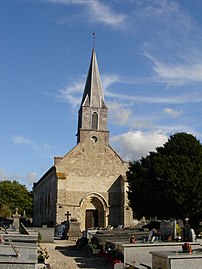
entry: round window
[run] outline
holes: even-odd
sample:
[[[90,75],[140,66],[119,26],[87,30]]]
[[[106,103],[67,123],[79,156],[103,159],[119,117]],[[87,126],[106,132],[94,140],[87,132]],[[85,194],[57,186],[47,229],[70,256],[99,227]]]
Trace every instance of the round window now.
[[[98,137],[94,136],[90,139],[94,142],[97,142],[97,138]]]

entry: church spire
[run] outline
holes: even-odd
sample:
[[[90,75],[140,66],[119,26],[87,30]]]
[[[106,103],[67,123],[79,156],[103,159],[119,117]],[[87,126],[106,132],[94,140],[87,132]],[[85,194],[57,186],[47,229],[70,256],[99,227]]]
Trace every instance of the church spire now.
[[[104,98],[101,82],[98,65],[95,50],[93,47],[92,54],[89,69],[87,77],[83,95],[79,111],[78,130],[78,143],[81,139],[80,134],[81,130],[96,131],[107,131],[107,107],[105,103]]]
[[[82,106],[100,107],[105,106],[104,98],[102,89],[100,76],[98,66],[95,50],[93,47],[90,65],[86,82],[85,86],[82,100],[81,105]]]

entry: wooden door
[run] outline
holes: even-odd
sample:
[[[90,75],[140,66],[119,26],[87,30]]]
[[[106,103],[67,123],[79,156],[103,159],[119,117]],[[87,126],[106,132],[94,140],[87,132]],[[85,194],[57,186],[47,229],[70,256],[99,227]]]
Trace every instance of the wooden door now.
[[[98,227],[98,210],[86,210],[85,225],[85,229],[96,227]]]

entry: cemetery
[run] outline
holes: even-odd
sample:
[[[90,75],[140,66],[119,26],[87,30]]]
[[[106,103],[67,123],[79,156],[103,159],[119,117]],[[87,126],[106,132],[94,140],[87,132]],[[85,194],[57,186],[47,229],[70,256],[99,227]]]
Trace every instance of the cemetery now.
[[[181,230],[181,235],[177,235],[176,221],[161,221],[157,235],[150,239],[150,234],[152,230],[145,228],[138,228],[136,227],[128,229],[99,230],[95,233],[90,232],[89,237],[96,238],[99,245],[103,246],[99,255],[103,258],[115,268],[128,268],[141,269],[141,268],[160,269],[202,268],[202,252],[201,241],[196,239],[194,234],[189,225],[185,225]],[[188,251],[183,248],[187,243],[191,251]],[[134,242],[129,241],[131,237],[135,238]],[[93,242],[96,242],[95,238]]]
[[[44,259],[48,258],[48,254],[45,249],[41,249],[39,241],[39,233],[36,229],[32,229],[28,230],[20,221],[20,216],[17,211],[13,217],[13,221],[9,228],[4,226],[0,228],[0,268],[3,269],[43,269],[47,268],[45,264],[46,260]],[[47,230],[45,226],[45,232],[41,234],[47,235]],[[50,238],[50,236],[46,236],[43,238]],[[52,231],[49,229],[50,235]],[[42,228],[39,230],[42,231]]]
[[[139,223],[127,228],[121,226],[116,228],[110,227],[106,229],[89,229],[81,238],[81,234],[76,232],[78,227],[78,223],[70,224],[67,233],[66,240],[73,239],[76,241],[75,247],[80,251],[86,251],[97,258],[103,260],[105,264],[110,264],[113,269],[120,268],[141,269],[145,268],[156,269],[177,269],[202,268],[202,251],[201,240],[196,240],[194,232],[189,225],[174,221],[151,221],[148,223]],[[13,217],[13,222],[8,229],[1,228],[0,233],[0,269],[41,269],[50,268],[47,262],[48,254],[46,250],[40,247],[40,242],[45,242],[54,243],[54,228],[42,227],[25,227],[20,221],[20,216],[17,211]]]

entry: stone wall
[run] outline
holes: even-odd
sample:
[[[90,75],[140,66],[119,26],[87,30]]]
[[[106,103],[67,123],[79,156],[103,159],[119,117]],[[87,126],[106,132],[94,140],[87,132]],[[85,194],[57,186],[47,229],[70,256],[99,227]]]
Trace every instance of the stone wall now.
[[[57,173],[64,173],[66,178],[58,179],[58,205],[60,205],[57,210],[57,223],[64,221],[64,216],[67,211],[71,212],[71,217],[78,219],[81,224],[81,229],[84,229],[85,224],[82,218],[82,211],[81,207],[82,199],[90,194],[95,195],[95,194],[99,195],[106,205],[107,209],[105,208],[109,213],[109,218],[106,214],[105,225],[109,224],[114,225],[124,224],[124,207],[128,206],[125,202],[126,197],[124,181],[123,177],[124,177],[128,167],[127,163],[123,162],[120,158],[105,142],[102,135],[97,132],[91,132],[87,137],[83,143],[80,143],[57,163],[56,167]],[[96,143],[91,140],[94,135],[98,139]],[[131,213],[129,219],[131,224]]]
[[[108,136],[108,132],[91,131],[86,134],[85,140],[76,146],[63,157],[55,157],[55,166],[49,170],[35,186],[34,191],[34,225],[38,226],[51,223],[55,225],[59,224],[67,220],[66,212],[70,212],[72,218],[76,218],[81,224],[81,231],[85,230],[85,210],[87,209],[85,199],[94,200],[98,199],[94,204],[95,209],[100,203],[98,215],[105,219],[100,222],[100,226],[105,227],[109,225],[116,226],[121,224],[125,226],[131,225],[132,221],[132,212],[128,205],[126,173],[128,169],[128,163],[124,162],[111,147],[107,144]],[[96,137],[96,141],[91,138]]]
[[[43,224],[47,224],[52,226],[55,225],[56,219],[56,211],[57,183],[57,179],[55,169],[53,166],[41,179],[38,183],[34,185],[34,194],[33,215],[33,225],[36,226],[42,226]]]

